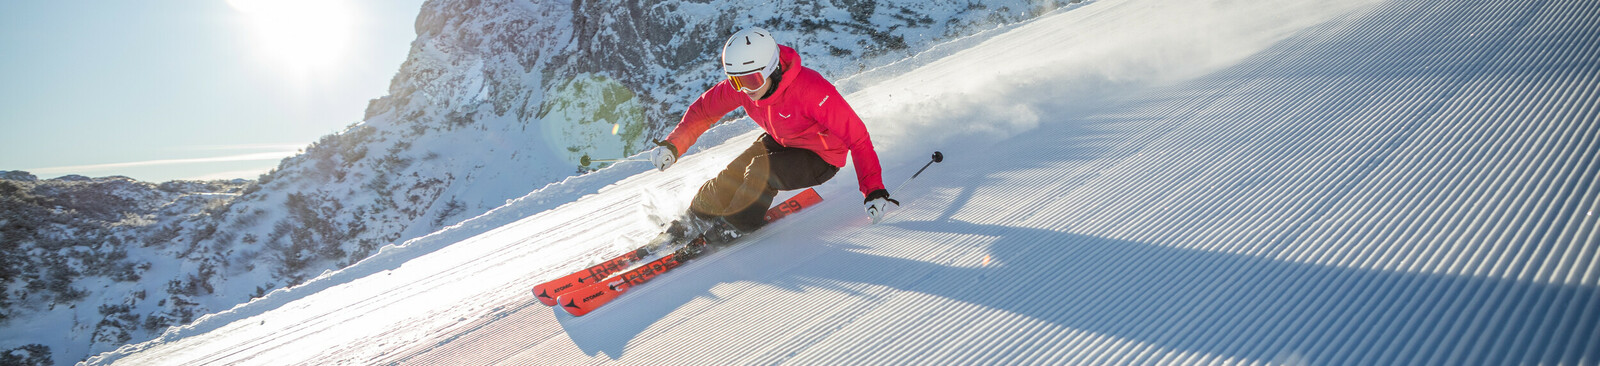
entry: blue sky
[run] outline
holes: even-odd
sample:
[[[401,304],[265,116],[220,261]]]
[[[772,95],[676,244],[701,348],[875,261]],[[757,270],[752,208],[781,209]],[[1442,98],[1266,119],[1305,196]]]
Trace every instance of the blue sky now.
[[[362,118],[368,100],[386,95],[388,84],[404,60],[415,37],[414,22],[423,0],[265,0],[63,1],[25,0],[0,2],[0,154],[0,170],[27,170],[44,179],[75,173],[94,177],[120,175],[156,182],[177,179],[256,178],[319,137],[340,131]]]

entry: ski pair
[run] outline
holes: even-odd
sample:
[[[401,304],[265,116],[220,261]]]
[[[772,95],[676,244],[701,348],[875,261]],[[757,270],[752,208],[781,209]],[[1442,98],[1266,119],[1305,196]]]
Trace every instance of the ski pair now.
[[[703,236],[688,241],[688,243],[675,251],[630,270],[631,266],[652,257],[658,251],[671,247],[669,243],[655,240],[641,247],[567,276],[537,285],[533,288],[533,294],[546,306],[562,305],[569,313],[580,316],[612,299],[632,286],[650,280],[661,273],[676,267],[709,249]],[[768,210],[764,218],[769,223],[822,201],[821,196],[809,188]],[[587,294],[581,297],[563,296],[579,292]],[[625,270],[629,270],[617,276],[611,275]]]

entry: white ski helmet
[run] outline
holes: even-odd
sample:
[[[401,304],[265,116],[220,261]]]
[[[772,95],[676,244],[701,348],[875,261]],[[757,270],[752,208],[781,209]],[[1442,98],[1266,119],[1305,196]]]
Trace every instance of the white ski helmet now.
[[[722,57],[724,70],[736,89],[747,92],[760,89],[777,69],[779,62],[779,48],[771,33],[759,27],[751,27],[740,31],[732,35],[724,45]]]

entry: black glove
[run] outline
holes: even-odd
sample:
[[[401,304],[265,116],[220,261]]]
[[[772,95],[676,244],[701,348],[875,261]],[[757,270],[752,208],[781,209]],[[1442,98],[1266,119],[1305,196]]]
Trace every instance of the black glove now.
[[[880,198],[884,198],[889,202],[893,203],[897,206],[901,204],[896,200],[890,198],[889,192],[885,189],[878,189],[867,194],[864,200],[864,204],[868,203],[875,199]]]

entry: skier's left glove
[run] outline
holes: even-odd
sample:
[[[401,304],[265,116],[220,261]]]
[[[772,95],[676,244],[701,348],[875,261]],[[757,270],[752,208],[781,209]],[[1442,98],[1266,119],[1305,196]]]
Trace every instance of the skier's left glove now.
[[[893,203],[897,208],[900,204],[898,201],[890,198],[889,192],[885,189],[878,189],[870,193],[866,196],[864,201],[866,213],[871,219],[874,224],[879,222],[883,217],[888,209],[888,204]]]
[[[678,154],[674,145],[669,142],[657,140],[656,142],[659,146],[652,151],[651,156],[651,160],[654,165],[659,171],[663,171],[675,163]]]

